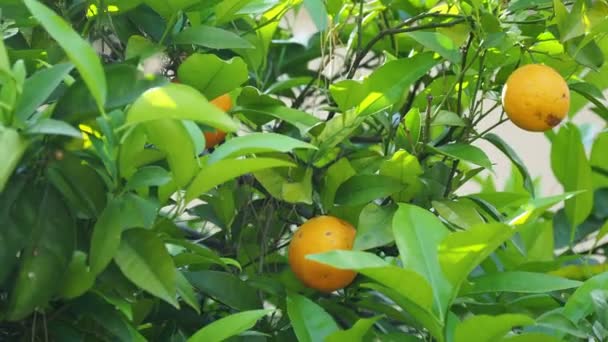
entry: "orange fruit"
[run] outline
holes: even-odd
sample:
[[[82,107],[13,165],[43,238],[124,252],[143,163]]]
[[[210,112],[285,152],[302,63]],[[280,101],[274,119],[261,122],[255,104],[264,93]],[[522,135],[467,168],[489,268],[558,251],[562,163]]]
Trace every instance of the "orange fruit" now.
[[[304,258],[310,254],[316,254],[336,250],[351,250],[353,246],[356,232],[353,226],[346,222],[337,218],[329,216],[319,216],[309,220],[296,231],[289,246],[288,255],[289,263],[296,277],[308,287],[322,292],[329,293],[349,285],[356,276],[356,272],[349,270],[343,270],[311,260]]]
[[[214,131],[205,131],[204,134],[206,143],[205,145],[207,149],[215,146],[222,142],[226,138],[226,133],[220,130],[216,130]],[[220,109],[225,112],[229,110],[232,106],[232,102],[230,97],[227,93],[214,99],[210,102]]]
[[[536,132],[546,131],[559,124],[568,113],[570,104],[570,93],[567,83],[559,73],[550,67],[540,64],[529,64],[516,69],[508,78],[502,93],[502,101],[503,107],[509,118],[513,123],[524,130]]]

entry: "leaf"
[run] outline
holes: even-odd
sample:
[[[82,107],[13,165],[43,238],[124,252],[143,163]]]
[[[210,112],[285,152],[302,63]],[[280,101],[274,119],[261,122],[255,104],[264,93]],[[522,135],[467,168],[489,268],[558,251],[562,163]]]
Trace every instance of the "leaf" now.
[[[431,53],[421,53],[409,58],[404,58],[391,61],[386,63],[375,71],[362,82],[356,82],[340,83],[340,88],[334,88],[332,92],[333,99],[348,99],[347,101],[343,100],[335,100],[339,103],[343,103],[342,112],[353,107],[357,107],[356,111],[357,115],[369,115],[391,106],[402,98],[414,82],[424,75],[434,66],[439,62],[433,58]]]
[[[527,316],[519,314],[504,314],[496,316],[480,315],[473,316],[458,324],[455,331],[454,342],[468,342],[473,340],[477,342],[494,342],[501,338],[514,328],[522,326],[526,326],[534,324],[534,320]]]
[[[94,226],[91,241],[89,265],[90,263],[91,273],[96,275],[102,272],[110,262],[116,253],[119,247],[123,229],[122,206],[122,197],[116,197],[109,201],[107,205],[97,220]]]
[[[64,298],[70,299],[78,297],[82,295],[91,288],[92,288],[95,282],[95,274],[89,271],[87,264],[87,254],[81,251],[74,251],[72,258],[64,278],[60,294]]]
[[[7,128],[0,125],[0,160],[3,160],[0,164],[0,194],[19,163],[29,144],[28,140],[23,137],[15,130],[11,128]]]
[[[363,341],[365,336],[375,323],[383,317],[381,316],[377,316],[370,318],[362,318],[357,321],[350,329],[337,331],[328,336],[325,340],[327,342],[358,341]]]
[[[38,307],[43,307],[58,291],[66,271],[75,246],[75,236],[76,228],[73,220],[60,196],[53,187],[47,186],[43,191],[41,200],[34,198],[29,199],[39,205],[35,208],[36,212],[36,219],[29,238],[29,243],[21,254],[19,269],[15,277],[13,289],[10,294],[5,318],[11,321],[15,321],[23,319],[29,315]]]
[[[393,242],[394,238],[392,230],[392,222],[393,216],[397,208],[396,206],[379,206],[374,203],[369,203],[361,212],[357,228],[357,232],[353,248],[357,250],[363,250],[370,249],[387,245]]]
[[[400,253],[400,257],[404,268],[411,269],[422,275],[429,283],[433,290],[433,308],[438,317],[443,317],[448,306],[452,290],[451,284],[442,271],[439,260],[438,247],[449,233],[446,227],[432,213],[419,207],[407,204],[400,204],[394,216],[392,225],[396,243]]]
[[[317,254],[310,254],[305,258],[322,263],[327,264],[339,269],[352,270],[356,271],[370,278],[383,285],[395,290],[401,296],[415,305],[419,308],[430,312],[433,299],[432,289],[422,276],[414,271],[397,267],[389,264],[374,254],[360,251],[334,250],[334,251]]]
[[[543,293],[562,290],[578,287],[583,283],[548,274],[517,271],[511,271],[509,272],[503,272],[484,275],[477,277],[471,279],[471,285],[463,289],[464,294],[476,294],[498,292],[533,293]]]
[[[318,149],[313,145],[295,139],[285,135],[274,133],[251,133],[246,135],[234,138],[227,141],[215,149],[208,159],[208,163],[211,164],[222,159],[232,158],[249,154],[268,152],[289,152],[298,149]]]
[[[76,67],[90,90],[97,104],[97,108],[103,108],[106,98],[107,91],[106,86],[106,81],[100,61],[92,45],[84,40],[58,15],[43,4],[35,0],[24,0],[25,4],[34,17],[39,21],[46,31],[62,48]]]
[[[439,261],[443,271],[447,278],[451,282],[455,289],[458,289],[462,283],[468,276],[471,271],[515,233],[513,229],[506,225],[498,223],[482,224],[474,226],[465,231],[455,232],[448,235],[439,245]]]
[[[38,134],[45,135],[61,135],[65,136],[74,137],[78,139],[82,139],[82,133],[77,129],[73,127],[66,122],[48,118],[44,118],[39,120],[35,123],[24,130],[25,135],[34,135]]]
[[[156,235],[156,233],[142,229],[132,229],[125,232],[119,248],[114,257],[115,262],[126,277],[140,288],[178,308],[180,307],[176,299],[176,270],[172,260],[163,243]]]
[[[563,340],[556,337],[540,333],[531,332],[533,333],[526,333],[518,335],[511,336],[500,339],[499,342],[563,342]]]
[[[337,190],[345,181],[356,174],[356,172],[351,165],[348,159],[344,158],[343,157],[329,167],[323,179],[324,183],[321,189],[321,202],[324,208],[327,210],[333,206]]]
[[[251,43],[233,32],[210,26],[201,25],[197,25],[185,29],[175,36],[172,43],[179,44],[191,44],[213,49],[249,49],[254,47]]]
[[[176,271],[176,280],[177,292],[180,297],[191,307],[199,314],[201,313],[200,305],[197,298],[195,293],[193,287],[188,280],[181,271]]]
[[[134,66],[126,64],[114,64],[107,66],[104,70],[108,89],[106,100],[102,106],[108,111],[121,108],[132,103],[146,90],[168,83],[167,79],[160,76],[146,75]],[[53,113],[55,118],[73,123],[86,121],[94,118],[99,115],[99,108],[96,103],[94,98],[82,79],[77,79],[75,83],[71,85],[61,97],[54,108]]]
[[[432,121],[431,126],[445,126],[466,127],[467,123],[456,113],[444,110],[440,110],[437,114]]]
[[[443,201],[432,201],[433,206],[439,215],[449,222],[455,225],[465,229],[474,225],[483,223],[485,222],[476,209],[475,203],[467,199],[460,199],[456,201],[451,201],[447,200]]]
[[[251,158],[247,159],[232,159],[222,160],[202,168],[187,189],[186,194],[186,203],[201,195],[214,187],[227,181],[248,173],[270,168],[281,167],[291,167],[295,166],[292,162],[270,158]]]
[[[437,53],[451,62],[455,64],[460,63],[461,57],[458,46],[447,36],[438,32],[432,32],[418,31],[416,32],[408,32],[407,35],[429,50]]]
[[[417,158],[404,150],[399,150],[394,153],[390,160],[385,160],[380,167],[379,174],[384,176],[388,176],[398,180],[404,188],[401,192],[395,192],[390,196],[397,202],[408,202],[423,189],[423,184],[420,180],[420,176],[423,174],[423,170]]]
[[[458,143],[451,143],[453,144],[444,145],[436,148],[431,146],[431,149],[454,159],[470,162],[476,165],[484,167],[492,171],[492,164],[485,152],[476,146]]]
[[[144,187],[164,185],[171,181],[171,175],[166,170],[159,166],[146,166],[137,170],[137,171],[129,180],[125,188],[127,190],[132,190]]]
[[[563,310],[563,314],[576,324],[581,320],[593,312],[593,302],[591,296],[592,292],[597,289],[604,289],[608,287],[608,272],[604,272],[593,277],[584,282],[568,299]]]
[[[309,342],[322,341],[330,335],[339,330],[338,326],[330,315],[321,307],[309,299],[301,295],[292,293],[288,295],[286,299],[288,316],[296,336],[299,342]]]
[[[592,176],[592,180],[594,189],[604,187],[608,187],[608,173],[603,173],[597,172],[598,168],[605,170],[608,170],[608,154],[604,153],[604,151],[608,150],[608,131],[604,131],[606,132],[599,133],[596,137],[591,150],[590,159],[590,164],[593,172]],[[608,70],[608,63],[607,68]]]
[[[15,111],[15,117],[23,123],[28,119],[30,115],[36,111],[38,107],[42,105],[74,67],[71,63],[61,63],[39,71],[35,73],[25,81],[23,88],[23,92],[19,98]]]
[[[325,7],[325,3],[321,0],[304,0],[304,6],[307,10],[313,21],[317,29],[321,31],[325,30],[328,26],[328,15]]]
[[[194,143],[190,137],[186,128],[181,121],[165,119],[145,122],[143,125],[147,133],[148,142],[154,144],[158,149],[164,153],[173,177],[172,178],[175,183],[178,187],[183,188],[190,183],[199,168],[194,151],[195,151]]]
[[[209,99],[213,99],[234,89],[247,81],[248,77],[247,64],[239,57],[234,57],[228,60],[224,60],[213,54],[204,54],[196,53],[191,55],[182,62],[177,71],[177,75],[180,82],[191,86],[200,91],[203,95]]]
[[[486,140],[491,143],[508,157],[515,166],[516,166],[524,180],[524,186],[527,191],[534,197],[535,192],[532,178],[529,173],[527,168],[521,159],[513,149],[501,138],[497,135],[493,133],[487,133],[482,137]]]
[[[288,203],[301,203],[312,204],[312,194],[313,196],[312,179],[313,172],[312,168],[299,167],[287,169],[267,169],[254,172],[253,174],[256,180],[274,197]]]
[[[211,323],[199,330],[191,337],[186,341],[191,342],[219,342],[227,340],[228,338],[239,334],[253,327],[257,321],[272,311],[273,310],[253,310],[249,311],[245,311],[227,316]]]
[[[335,200],[337,204],[344,205],[358,205],[365,204],[380,198],[388,196],[403,188],[401,182],[391,177],[371,174],[365,175],[356,175],[351,177],[341,184],[337,190]]]
[[[260,301],[255,289],[245,282],[237,277],[227,272],[213,271],[197,271],[195,272],[188,272],[184,275],[198,290],[220,302],[237,310],[248,310],[261,308],[262,304]]]
[[[564,188],[565,192],[578,191],[585,191],[570,199],[566,200],[565,205],[566,214],[571,225],[571,238],[573,238],[576,227],[585,220],[591,211],[593,203],[592,174],[591,168],[586,156],[579,130],[574,124],[566,123],[559,131],[553,140],[551,148],[551,165],[553,172]]]
[[[258,116],[267,117],[269,122],[273,118],[284,121],[297,128],[301,134],[305,134],[314,126],[320,123],[320,119],[312,115],[305,112],[280,105],[254,104],[249,104],[236,108],[233,111],[241,113],[247,117],[253,116],[254,117]]]
[[[192,120],[228,132],[234,132],[237,128],[237,124],[221,110],[211,103],[194,88],[181,84],[170,83],[162,87],[158,87],[152,88],[143,93],[133,104],[129,109],[127,116],[127,123],[132,124],[141,122],[165,119],[173,119]]]
[[[141,61],[156,54],[163,51],[163,47],[155,44],[146,38],[140,35],[131,35],[128,40],[125,51],[125,60],[129,60],[138,56]]]

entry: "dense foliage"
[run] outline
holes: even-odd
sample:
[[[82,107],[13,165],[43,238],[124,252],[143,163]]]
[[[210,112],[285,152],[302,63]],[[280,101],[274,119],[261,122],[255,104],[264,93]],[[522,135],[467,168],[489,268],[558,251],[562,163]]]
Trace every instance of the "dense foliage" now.
[[[579,127],[570,121],[584,106],[608,121],[604,89],[608,88],[608,2],[604,0],[383,0],[365,1],[319,0],[0,0],[0,249],[0,340],[23,341],[239,341],[606,341],[608,337],[608,273],[603,263],[608,229],[608,131],[602,127]],[[520,66],[533,63],[550,65],[566,79],[571,92],[570,117],[544,135],[551,143],[551,168],[565,191],[561,195],[544,198],[514,148],[491,130],[506,121],[500,94],[509,75]],[[353,250],[336,251],[307,257],[338,268],[358,271],[357,279],[346,288],[327,294],[303,286],[289,266],[286,251],[294,230],[309,219],[321,215],[337,216],[358,229]],[[497,188],[489,156],[475,144],[484,139],[510,158],[514,168],[505,188]],[[294,35],[294,14],[306,10],[317,29],[311,36]],[[209,102],[226,93],[232,99],[227,110]],[[142,70],[161,56],[162,72],[147,74]],[[217,129],[229,134],[208,147],[209,133]],[[468,194],[458,190],[466,183],[479,182],[480,192]]]

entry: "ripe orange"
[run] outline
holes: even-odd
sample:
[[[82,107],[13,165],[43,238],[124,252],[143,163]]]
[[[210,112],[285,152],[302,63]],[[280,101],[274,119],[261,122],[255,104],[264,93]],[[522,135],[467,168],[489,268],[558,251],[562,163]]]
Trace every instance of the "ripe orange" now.
[[[204,132],[205,139],[206,143],[206,148],[208,149],[215,146],[223,141],[226,137],[226,133],[220,130],[213,131],[208,131]],[[224,111],[228,111],[232,106],[232,102],[230,97],[227,93],[214,99],[210,102],[220,109]]]
[[[560,123],[568,113],[570,104],[570,92],[567,84],[560,74],[550,67],[540,64],[528,64],[517,69],[508,78],[502,93],[502,103],[505,111],[512,122],[519,127],[528,131],[540,132],[548,130]]]
[[[329,216],[321,216],[310,219],[295,232],[289,247],[288,256],[290,266],[297,278],[301,280],[306,286],[322,292],[328,293],[344,287],[351,283],[356,276],[356,272],[349,270],[342,270],[304,258],[309,254],[316,254],[336,250],[352,250],[356,232],[353,226],[346,222],[337,218]]]

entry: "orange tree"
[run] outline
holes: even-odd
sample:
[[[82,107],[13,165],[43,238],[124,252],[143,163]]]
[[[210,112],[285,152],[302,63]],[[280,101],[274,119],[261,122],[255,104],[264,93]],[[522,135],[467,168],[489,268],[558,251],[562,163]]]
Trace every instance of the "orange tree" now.
[[[445,0],[378,0],[374,1],[306,0],[65,0],[61,1],[3,0],[0,7],[0,273],[0,340],[255,341],[605,341],[608,337],[608,274],[603,263],[608,212],[608,133],[601,127],[579,127],[570,120],[584,107],[608,121],[604,89],[608,87],[608,3],[604,0]],[[551,144],[551,169],[565,192],[544,198],[514,148],[491,130],[510,118],[529,131],[542,131]],[[512,175],[504,188],[495,186],[492,161],[476,143],[490,142],[513,163]],[[316,34],[294,36],[293,13],[308,12]],[[142,67],[159,60],[163,70],[148,74]],[[288,246],[297,227],[318,216],[331,216],[311,221]],[[463,184],[480,183],[479,192],[461,191]],[[520,135],[540,134],[521,130]]]

